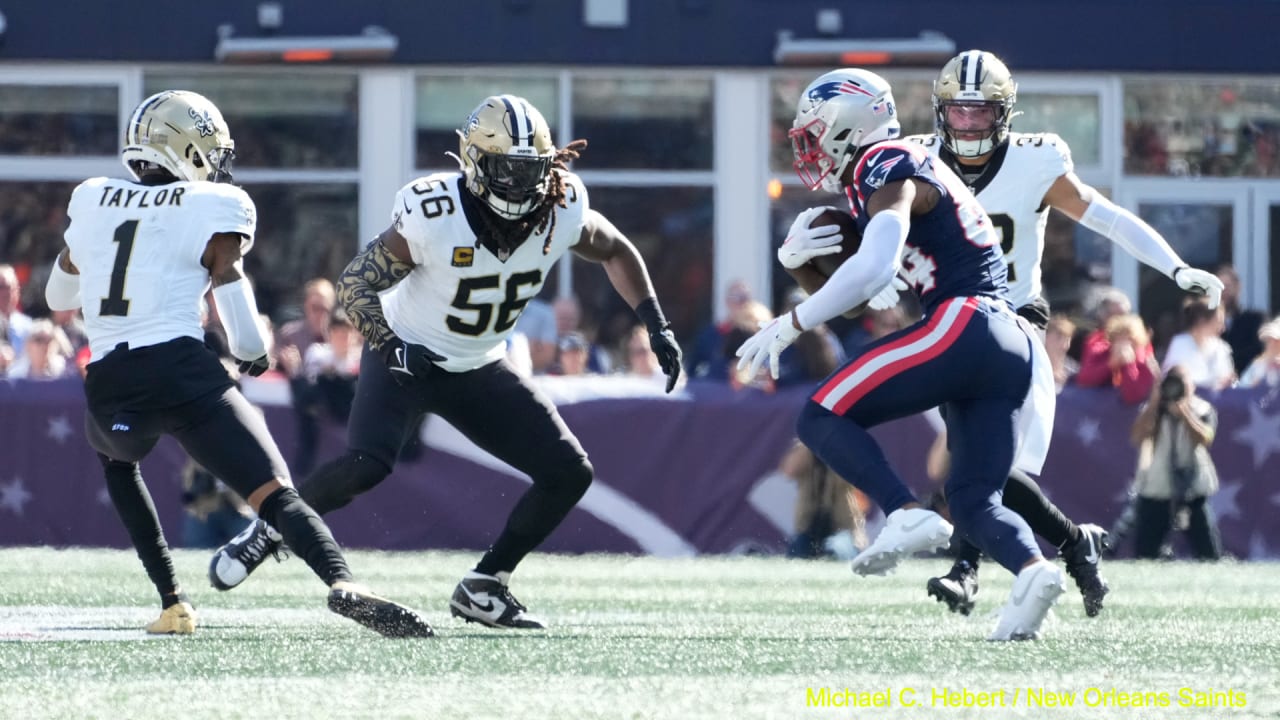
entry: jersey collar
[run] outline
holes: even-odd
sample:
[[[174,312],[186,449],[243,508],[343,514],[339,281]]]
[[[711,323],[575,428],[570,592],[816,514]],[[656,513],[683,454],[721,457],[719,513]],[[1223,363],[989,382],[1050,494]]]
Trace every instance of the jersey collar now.
[[[939,155],[943,162],[957,174],[969,187],[972,193],[976,195],[986,188],[995,178],[999,171],[1007,154],[1009,144],[1007,140],[996,148],[982,169],[976,180],[969,184],[964,173],[965,166],[960,163],[949,149],[944,145],[940,148]]]

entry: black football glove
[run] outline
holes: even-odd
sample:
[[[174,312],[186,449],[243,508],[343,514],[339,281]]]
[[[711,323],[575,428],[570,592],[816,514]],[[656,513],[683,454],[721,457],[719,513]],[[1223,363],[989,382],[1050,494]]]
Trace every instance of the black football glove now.
[[[241,375],[247,374],[252,377],[257,377],[263,374],[270,366],[270,360],[268,354],[265,354],[253,360],[238,360],[238,369]]]
[[[402,386],[410,386],[417,380],[424,378],[433,368],[437,362],[444,361],[446,358],[421,345],[415,344],[397,338],[393,341],[385,344],[381,350],[383,358],[394,379]]]
[[[661,367],[667,378],[666,392],[670,393],[674,388],[682,371],[682,352],[673,334],[669,328],[663,328],[660,332],[649,332],[650,347],[658,359]]]

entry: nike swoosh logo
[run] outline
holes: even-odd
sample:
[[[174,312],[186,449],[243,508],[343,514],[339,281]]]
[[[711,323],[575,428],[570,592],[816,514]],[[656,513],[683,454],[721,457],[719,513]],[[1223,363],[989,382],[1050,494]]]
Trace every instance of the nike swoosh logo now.
[[[407,369],[407,365],[405,361],[405,355],[403,347],[400,347],[395,349],[395,358],[398,366],[390,368],[393,372],[398,372],[412,376],[412,372]]]
[[[493,598],[486,593],[481,593],[486,599],[484,604],[481,604],[476,594],[473,594],[465,585],[461,588],[475,608],[485,613],[496,613],[500,615],[506,608],[506,604]]]
[[[1093,538],[1091,534],[1086,536],[1089,544],[1089,551],[1085,556],[1086,561],[1092,564],[1097,564],[1099,557]]]
[[[912,524],[908,525],[902,525],[902,532],[909,532],[913,531],[927,522],[931,522],[932,518],[926,517]]]
[[[402,197],[402,201],[404,205],[405,209],[405,214],[411,214],[411,210],[406,200]]]

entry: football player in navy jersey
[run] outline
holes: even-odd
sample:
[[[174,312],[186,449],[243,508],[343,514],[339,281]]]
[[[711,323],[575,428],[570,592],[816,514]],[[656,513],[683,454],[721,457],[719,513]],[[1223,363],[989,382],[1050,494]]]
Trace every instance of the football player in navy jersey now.
[[[204,345],[200,307],[210,286],[240,372],[258,376],[269,367],[266,342],[241,258],[254,246],[256,207],[246,192],[230,183],[234,142],[219,109],[204,96],[186,91],[163,91],[145,99],[129,117],[121,157],[132,178],[89,178],[74,190],[68,205],[67,246],[58,257],[46,287],[46,300],[53,311],[83,308],[91,356],[85,379],[87,437],[103,466],[108,494],[161,598],[162,614],[145,629],[152,634],[190,634],[196,630],[196,612],[178,583],[162,528],[139,465],[164,435],[172,435],[193,458],[239,493],[258,514],[278,528],[285,542],[330,588],[328,608],[387,636],[430,637],[434,631],[415,612],[358,586],[327,526],[292,486],[287,469],[261,415],[245,400],[214,353]]]
[[[1211,306],[1218,305],[1223,283],[1209,272],[1189,267],[1157,232],[1132,213],[1116,205],[1076,176],[1068,144],[1056,134],[1012,132],[1017,85],[1005,64],[991,52],[968,49],[945,63],[933,85],[936,132],[905,138],[924,147],[932,158],[949,166],[973,192],[993,221],[1008,268],[1010,299],[1017,312],[1043,332],[1049,317],[1049,306],[1042,296],[1041,273],[1045,229],[1050,207],[1104,236],[1174,281],[1185,291],[1206,295]],[[1081,593],[1087,616],[1097,616],[1109,589],[1096,568],[1107,540],[1106,531],[1094,524],[1077,525],[1050,502],[1034,479],[1015,469],[1007,483],[1003,502],[1025,518],[1036,533],[1057,547]],[[928,580],[927,591],[956,611],[967,613],[974,605],[980,552],[970,543],[960,538],[956,561],[948,574]],[[892,284],[868,303],[874,309],[896,305],[898,293]]]
[[[350,418],[347,453],[317,470],[299,491],[320,514],[343,507],[388,477],[404,439],[428,411],[445,419],[483,449],[529,476],[532,484],[516,504],[495,543],[458,585],[449,604],[453,615],[496,628],[542,629],[546,626],[512,595],[507,584],[517,564],[555,529],[588,489],[594,474],[585,451],[549,401],[505,362],[505,343],[525,305],[536,296],[551,268],[568,251],[603,265],[614,287],[638,314],[672,391],[681,371],[681,353],[656,298],[646,266],[632,243],[598,212],[590,208],[586,186],[567,166],[587,144],[580,140],[557,150],[544,117],[525,98],[501,94],[481,101],[459,132],[461,170],[420,177],[402,188],[392,203],[392,223],[346,267],[338,282],[340,302],[367,340]],[[210,565],[211,583],[224,590],[241,583],[279,543],[273,528],[260,522],[216,552]]]
[[[1052,417],[1053,382],[1047,356],[1011,309],[999,239],[981,206],[950,169],[936,162],[917,144],[903,142],[891,89],[883,78],[862,69],[841,69],[816,78],[800,96],[791,136],[798,174],[808,187],[844,193],[862,234],[861,246],[806,300],[762,329],[739,348],[740,366],[755,372],[766,360],[776,377],[778,355],[804,330],[863,305],[898,273],[919,293],[925,314],[920,322],[866,345],[819,386],[801,410],[797,434],[815,455],[877,502],[888,516],[884,530],[852,563],[855,574],[885,574],[907,555],[948,545],[952,524],[922,506],[889,465],[869,429],[881,423],[944,405],[952,455],[952,472],[946,484],[952,517],[961,532],[1017,576],[991,640],[1032,639],[1065,587],[1063,571],[1043,558],[1027,522],[999,502],[1005,480],[1015,463],[1037,473],[1046,453]],[[810,249],[799,240],[782,246],[789,265],[824,252],[821,242]]]

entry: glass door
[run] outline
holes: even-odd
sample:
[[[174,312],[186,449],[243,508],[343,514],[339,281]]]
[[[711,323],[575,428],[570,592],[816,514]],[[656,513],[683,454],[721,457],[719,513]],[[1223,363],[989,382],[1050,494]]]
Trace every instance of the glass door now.
[[[1252,260],[1247,270],[1241,269],[1242,289],[1242,304],[1248,308],[1261,310],[1271,318],[1280,313],[1280,250],[1271,251],[1280,241],[1280,183],[1270,182],[1253,184]]]
[[[1223,264],[1232,264],[1245,276],[1252,261],[1249,184],[1232,181],[1193,181],[1157,179],[1126,180],[1117,197],[1117,203],[1135,212],[1161,234],[1175,251],[1190,265],[1211,271]],[[1133,299],[1135,308],[1153,330],[1155,343],[1159,351],[1180,329],[1180,307],[1185,295],[1174,283],[1153,269],[1141,264],[1127,252],[1117,251],[1112,256],[1115,284]]]

